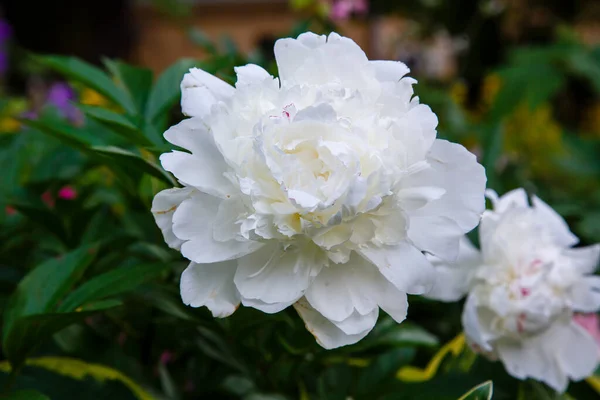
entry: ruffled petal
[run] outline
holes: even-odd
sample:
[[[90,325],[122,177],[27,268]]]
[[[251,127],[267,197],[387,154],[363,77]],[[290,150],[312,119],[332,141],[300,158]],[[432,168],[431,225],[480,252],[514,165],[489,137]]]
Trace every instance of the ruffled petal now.
[[[215,76],[197,68],[192,68],[189,72],[185,74],[181,84],[181,90],[182,94],[181,101],[182,111],[184,115],[195,117],[206,117],[211,111],[212,106],[219,101],[223,101],[231,97],[234,93],[235,89],[230,85]]]
[[[534,195],[532,198],[532,205],[536,210],[540,217],[540,219],[547,227],[549,232],[554,238],[557,245],[568,247],[572,246],[578,243],[579,239],[572,233],[563,218],[555,211],[538,197]]]
[[[327,349],[331,349],[356,343],[366,336],[370,330],[365,331],[357,334],[347,334],[326,318],[319,313],[303,298],[294,304],[294,307],[305,323],[307,329],[315,338],[318,344]]]
[[[206,306],[211,312],[214,317],[222,318],[231,315],[238,308],[240,301],[240,297],[233,283],[233,277],[237,268],[235,260],[210,264],[197,264],[193,262],[182,273],[180,285],[181,295],[184,304],[194,307]]]
[[[178,206],[194,192],[194,188],[188,187],[183,188],[177,188],[167,189],[160,192],[154,197],[152,204],[151,211],[154,217],[156,223],[161,230],[165,241],[169,247],[179,250],[184,241],[175,236],[173,232],[173,215]]]
[[[227,229],[226,223],[232,223],[227,220],[219,220],[218,215],[227,215],[219,213],[219,207],[223,200],[196,191],[190,198],[183,201],[173,216],[173,231],[176,237],[185,241],[180,248],[183,256],[197,263],[214,263],[239,258],[260,248],[263,244],[258,242],[247,240],[240,235],[234,240],[220,241],[215,239],[215,230]]]

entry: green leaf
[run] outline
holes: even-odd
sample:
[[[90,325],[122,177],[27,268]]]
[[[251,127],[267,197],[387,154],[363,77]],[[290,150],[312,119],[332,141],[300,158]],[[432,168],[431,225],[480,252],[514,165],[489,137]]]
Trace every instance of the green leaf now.
[[[154,122],[170,109],[180,97],[180,84],[185,73],[191,68],[199,64],[198,61],[191,59],[182,59],[171,66],[160,75],[150,93],[146,109],[145,117],[146,121]]]
[[[105,59],[103,62],[112,75],[117,85],[125,91],[134,102],[137,108],[139,115],[144,115],[144,112],[152,84],[153,78],[153,74],[150,69],[137,67],[115,60]]]
[[[477,386],[472,389],[467,393],[457,400],[491,400],[493,392],[493,385],[492,381],[487,381]]]
[[[96,246],[86,246],[61,256],[47,261],[34,269],[20,282],[12,296],[4,315],[4,338],[10,333],[13,324],[19,319],[32,315],[45,313],[54,310],[58,302],[81,276],[87,267],[91,264],[98,250]]]
[[[416,350],[413,348],[402,348],[389,351],[378,357],[362,371],[357,383],[357,388],[358,398],[376,398],[376,394],[382,392],[382,387],[387,380],[394,380],[396,372],[399,368],[410,363],[414,357]]]
[[[481,132],[483,135],[482,139],[483,153],[482,164],[485,168],[488,181],[487,185],[500,191],[496,168],[497,162],[502,153],[504,145],[504,132],[502,123],[498,122],[482,127]]]
[[[406,346],[414,346],[433,347],[437,346],[439,342],[436,337],[417,325],[410,322],[405,322],[401,324],[397,324],[391,318],[384,320],[377,324],[369,336],[347,350],[354,352],[366,350],[370,348],[381,346],[391,346],[395,347]]]
[[[62,74],[71,79],[78,81],[95,90],[115,103],[120,106],[127,112],[131,114],[136,114],[136,109],[135,104],[129,95],[124,91],[117,87],[113,81],[101,70],[93,66],[74,57],[56,56],[36,56],[35,59],[42,64]]]
[[[91,137],[82,135],[83,131],[63,121],[55,120],[51,118],[34,120],[24,119],[21,120],[22,123],[58,139],[63,143],[81,151],[88,151],[90,146],[102,144],[100,142]]]
[[[144,136],[137,126],[125,116],[102,107],[82,105],[79,105],[79,107],[85,115],[96,120],[114,132],[124,137],[133,143],[143,146],[152,146],[153,142]]]
[[[20,390],[9,395],[4,399],[9,400],[50,400],[50,398],[42,393],[34,390]]]
[[[20,318],[12,324],[8,333],[4,335],[3,347],[7,357],[13,365],[19,365],[28,355],[33,350],[45,340],[66,327],[74,323],[80,322],[87,317],[97,313],[114,307],[121,304],[112,299],[111,301],[92,305],[79,312],[63,313],[49,313],[32,315]]]
[[[166,172],[160,167],[155,164],[150,162],[135,154],[126,150],[117,147],[109,146],[96,146],[91,149],[98,154],[107,158],[123,167],[125,171],[132,169],[137,170],[143,173],[146,173],[159,179],[171,186],[175,186],[176,184],[175,180]]]
[[[43,226],[47,231],[53,234],[63,242],[61,243],[68,244],[69,236],[65,227],[64,222],[58,215],[47,208],[37,207],[33,205],[25,204],[17,202],[11,202],[11,206],[28,218],[35,224]]]
[[[132,267],[128,267],[118,268],[93,278],[69,294],[59,307],[59,312],[65,312],[72,311],[85,303],[105,298],[111,296],[119,295],[133,290],[144,283],[153,280],[170,267],[168,264],[160,263],[161,264],[140,265]]]

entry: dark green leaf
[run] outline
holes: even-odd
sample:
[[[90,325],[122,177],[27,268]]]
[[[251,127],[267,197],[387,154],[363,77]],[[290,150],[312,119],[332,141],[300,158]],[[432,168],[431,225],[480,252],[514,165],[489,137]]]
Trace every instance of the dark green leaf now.
[[[68,78],[78,81],[95,90],[115,103],[120,106],[127,112],[131,114],[136,114],[136,108],[134,102],[126,92],[117,87],[113,81],[101,70],[74,57],[56,56],[40,56],[35,59],[42,64],[58,72],[63,74]]]
[[[362,396],[375,398],[374,394],[383,392],[385,380],[395,379],[395,374],[399,368],[411,362],[416,352],[414,348],[402,348],[392,350],[376,358],[362,371],[357,384],[357,391],[360,399]]]
[[[93,278],[69,294],[66,299],[62,302],[58,310],[61,312],[73,311],[82,304],[112,296],[119,295],[136,289],[140,285],[154,279],[168,269],[170,265],[163,263],[157,264],[141,265],[133,267],[126,267],[118,268]]]
[[[160,75],[150,93],[146,109],[145,117],[146,121],[153,122],[169,110],[180,97],[180,84],[185,73],[191,68],[198,65],[198,61],[190,59],[182,59],[170,67]]]
[[[97,246],[86,246],[45,262],[34,269],[21,281],[12,296],[4,316],[4,342],[7,336],[11,333],[12,327],[18,320],[31,315],[47,313],[55,309],[58,302],[81,276],[93,260],[97,252]],[[8,350],[8,346],[4,343],[4,349]]]
[[[487,381],[477,386],[460,398],[459,400],[491,400],[493,392],[493,385],[491,381]]]
[[[104,63],[113,76],[113,78],[118,86],[124,90],[134,102],[138,111],[138,115],[144,115],[144,112],[152,84],[153,79],[153,75],[152,71],[146,68],[136,67],[116,60],[105,59]]]
[[[150,162],[135,154],[126,150],[120,148],[109,146],[96,146],[91,149],[98,154],[111,160],[121,165],[126,171],[132,169],[137,170],[143,173],[146,173],[159,179],[171,186],[175,186],[176,183],[172,177],[160,167],[155,164]]]
[[[85,114],[87,116],[96,120],[118,134],[128,139],[133,143],[143,146],[152,146],[153,142],[146,138],[134,123],[129,120],[126,116],[107,109],[102,107],[79,105],[79,107]]]
[[[4,399],[9,400],[50,400],[50,398],[42,393],[34,390],[20,390],[9,395]]]
[[[405,322],[401,324],[397,324],[391,318],[384,320],[377,324],[369,336],[353,346],[348,350],[355,351],[362,351],[373,347],[382,346],[391,346],[395,347],[402,346],[413,346],[434,347],[439,344],[437,338],[419,326],[410,322]]]

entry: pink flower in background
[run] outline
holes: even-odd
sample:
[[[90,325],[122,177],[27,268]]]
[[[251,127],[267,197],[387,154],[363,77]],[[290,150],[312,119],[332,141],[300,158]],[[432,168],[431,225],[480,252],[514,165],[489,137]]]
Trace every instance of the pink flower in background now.
[[[41,196],[41,200],[50,208],[53,208],[55,204],[55,200],[50,190],[46,190]]]
[[[75,188],[71,186],[68,185],[61,188],[58,193],[58,197],[61,199],[66,200],[73,200],[77,198],[77,192]]]
[[[15,215],[17,212],[17,210],[13,207],[9,205],[8,204],[5,208],[5,214],[8,216]]]
[[[338,0],[333,2],[333,4],[331,8],[330,17],[335,20],[344,20],[349,18],[353,14],[357,14],[362,15],[368,13],[368,0]]]
[[[166,365],[173,361],[174,357],[174,355],[171,351],[167,350],[166,350],[162,352],[160,356],[160,363],[164,365]]]
[[[587,314],[575,314],[572,320],[582,327],[595,339],[600,347],[600,319],[597,314],[593,313],[589,313]]]

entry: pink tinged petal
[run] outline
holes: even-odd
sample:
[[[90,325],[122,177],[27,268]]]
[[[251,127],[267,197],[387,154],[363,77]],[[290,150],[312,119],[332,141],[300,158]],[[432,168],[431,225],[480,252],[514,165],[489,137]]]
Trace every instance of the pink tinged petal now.
[[[377,60],[368,62],[375,68],[376,78],[381,82],[386,82],[390,81],[394,82],[398,82],[402,77],[410,72],[410,69],[404,63],[397,61]]]
[[[258,242],[247,240],[240,235],[235,240],[219,241],[215,239],[215,230],[231,229],[225,225],[231,221],[230,219],[220,220],[219,217],[227,214],[219,211],[222,200],[218,198],[198,192],[195,192],[193,196],[182,202],[173,215],[173,231],[176,237],[186,242],[181,245],[181,251],[183,256],[197,263],[212,263],[235,259],[246,255],[259,249],[263,244]]]
[[[539,198],[536,196],[532,196],[532,206],[536,209],[541,220],[548,227],[556,242],[559,245],[567,247],[577,244],[579,240],[570,230],[564,219],[549,206]]]
[[[319,313],[303,298],[294,304],[294,307],[305,323],[307,330],[314,336],[318,344],[327,349],[331,349],[356,343],[365,337],[371,330],[367,330],[357,334],[347,334],[326,318]]]
[[[573,322],[566,325],[561,326],[561,329],[557,329],[552,332],[552,338],[547,343],[547,351],[554,354],[562,371],[572,380],[577,381],[592,375],[600,363],[600,351],[597,343],[593,336],[580,326]]]
[[[216,102],[226,100],[234,94],[235,89],[230,85],[218,78],[198,68],[192,68],[189,72],[185,74],[181,84],[182,98],[181,100],[182,112],[186,115],[194,117],[204,117],[209,114],[212,107]]]
[[[562,256],[567,258],[570,263],[571,263],[572,267],[582,274],[589,274],[594,272],[598,266],[600,259],[600,243],[592,246],[564,249],[562,252]]]
[[[574,311],[583,312],[597,312],[600,308],[600,276],[585,276],[573,285],[571,287],[568,293],[571,305]]]
[[[307,244],[301,247],[289,247],[285,250],[280,242],[272,241],[258,251],[238,260],[238,268],[234,280],[237,287],[242,296],[247,299],[257,299],[270,304],[292,302],[303,296],[305,291],[324,264],[326,259],[319,248],[313,244]]]
[[[574,322],[586,330],[595,340],[598,346],[600,352],[600,319],[598,314],[592,313],[586,314],[575,314],[573,317],[573,322]]]
[[[254,84],[260,84],[267,79],[273,78],[266,70],[259,66],[254,64],[247,64],[247,65],[238,67],[234,67],[235,72],[237,77],[236,87],[239,87]]]
[[[528,340],[518,341],[507,339],[499,340],[497,344],[497,352],[500,359],[503,363],[508,373],[517,378],[523,380],[527,378],[531,378],[542,381],[550,386],[554,389],[561,392],[565,390],[568,384],[568,380],[567,376],[560,368],[553,355],[554,349],[547,351],[545,345],[539,336]],[[559,345],[555,342],[553,346]]]
[[[428,292],[435,282],[435,277],[432,265],[420,251],[412,245],[407,242],[402,242],[394,246],[369,247],[358,250],[359,254],[367,260],[377,266],[382,275],[396,287],[400,291],[412,294],[422,294]]]
[[[160,192],[153,199],[151,211],[155,219],[156,223],[161,230],[165,241],[169,247],[179,250],[183,241],[175,236],[173,232],[173,215],[178,206],[194,192],[194,188],[185,187],[187,188],[177,188],[167,189]]]
[[[182,273],[180,285],[181,295],[184,304],[194,307],[206,306],[211,312],[214,317],[222,318],[231,315],[238,308],[240,301],[240,297],[233,282],[233,278],[237,267],[235,261],[228,261],[210,264],[197,264],[193,262]]]

